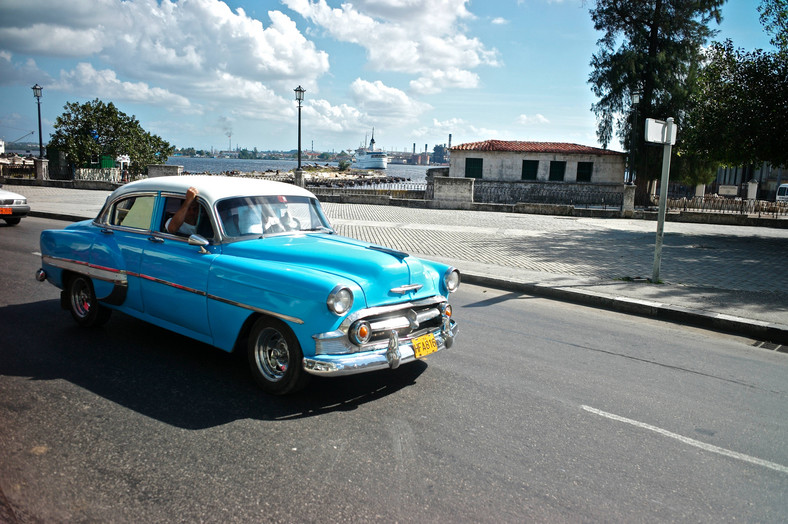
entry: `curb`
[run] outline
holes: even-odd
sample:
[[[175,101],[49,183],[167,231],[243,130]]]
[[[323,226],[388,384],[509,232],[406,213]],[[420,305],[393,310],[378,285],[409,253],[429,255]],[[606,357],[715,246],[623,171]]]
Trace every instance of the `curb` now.
[[[60,213],[49,212],[35,211],[30,211],[27,216],[41,218],[66,221],[73,222],[77,222],[87,220],[91,220],[96,217],[87,217],[80,215],[71,215]]]
[[[780,345],[776,351],[788,353],[788,326],[717,313],[713,313],[645,300],[619,296],[606,295],[589,291],[512,281],[465,271],[462,275],[462,282],[509,291],[515,291],[576,304],[677,323],[690,325],[728,334],[743,336]]]

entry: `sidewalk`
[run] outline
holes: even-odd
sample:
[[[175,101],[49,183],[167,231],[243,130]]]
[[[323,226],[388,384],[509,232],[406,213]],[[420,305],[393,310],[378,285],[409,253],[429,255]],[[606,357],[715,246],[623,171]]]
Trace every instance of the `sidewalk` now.
[[[788,328],[788,230],[764,228],[666,222],[660,277],[664,284],[650,284],[646,280],[652,276],[656,222],[643,220],[582,218],[471,211],[418,209],[388,206],[324,203],[326,213],[338,233],[454,265],[461,270],[464,282],[505,289],[515,293],[532,294],[597,307],[695,325],[750,337],[764,342],[763,347],[788,352]],[[95,217],[110,192],[31,186],[15,188],[7,183],[7,188],[27,196],[33,216],[74,220]]]

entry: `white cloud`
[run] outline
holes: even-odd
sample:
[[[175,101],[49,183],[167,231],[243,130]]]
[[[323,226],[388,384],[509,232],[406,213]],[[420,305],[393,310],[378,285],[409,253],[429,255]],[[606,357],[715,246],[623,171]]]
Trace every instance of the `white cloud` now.
[[[120,81],[113,70],[95,70],[91,64],[81,62],[74,70],[61,72],[60,79],[52,83],[51,88],[58,89],[63,91],[80,93],[89,90],[94,93],[96,97],[146,103],[171,108],[189,109],[190,105],[189,100],[184,97],[172,93],[165,89],[150,86],[141,82],[136,83]]]
[[[482,65],[499,66],[496,49],[487,49],[478,39],[465,36],[458,21],[473,18],[465,7],[468,0],[359,0],[353,3],[343,3],[340,8],[331,8],[325,0],[282,0],[285,4],[337,40],[357,44],[366,50],[368,62],[367,67],[373,70],[407,73],[420,77],[412,82],[412,87],[422,93],[435,93],[447,88],[476,87],[479,77],[469,71]],[[462,83],[455,80],[462,77]]]
[[[337,106],[331,105],[327,100],[312,100],[303,109],[303,115],[304,121],[308,123],[311,129],[336,133],[357,132],[357,130],[366,126],[364,122],[364,115],[357,109],[345,104]]]
[[[0,23],[0,48],[21,54],[79,58],[109,64],[118,77],[153,85],[167,85],[171,91],[188,92],[195,78],[218,79],[225,77],[241,79],[246,82],[260,82],[274,90],[289,90],[294,79],[311,86],[329,69],[328,56],[300,33],[293,21],[280,11],[268,11],[269,25],[248,17],[241,8],[234,12],[224,2],[217,0],[100,0],[40,1],[25,3],[19,0],[4,0],[0,12],[6,22]],[[13,16],[14,25],[7,23],[9,16]]]
[[[551,122],[541,114],[530,115],[522,114],[517,118],[516,123],[521,125],[528,126],[548,124]]]
[[[495,18],[490,22],[494,25],[505,25],[509,23],[509,21],[504,18],[500,17],[496,17],[498,18]]]
[[[438,93],[447,88],[468,88],[477,87],[479,80],[478,75],[469,71],[455,68],[451,68],[444,70],[437,70],[429,72],[417,80],[411,81],[410,86],[413,91],[420,94],[431,94]]]
[[[365,113],[372,122],[386,122],[392,124],[402,124],[413,120],[432,107],[427,104],[414,100],[401,90],[385,85],[380,81],[370,82],[357,78],[350,86],[353,99],[361,111]]]

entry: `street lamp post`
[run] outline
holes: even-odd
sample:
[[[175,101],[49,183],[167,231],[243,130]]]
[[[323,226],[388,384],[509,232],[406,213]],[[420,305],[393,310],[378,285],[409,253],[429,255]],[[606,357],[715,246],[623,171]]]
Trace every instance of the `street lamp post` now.
[[[637,113],[638,105],[640,101],[641,94],[640,90],[631,91],[632,115],[632,122],[630,152],[630,161],[629,178],[628,183],[633,183],[635,179],[635,164],[637,141]]]
[[[298,106],[298,150],[297,155],[298,163],[294,178],[295,184],[302,187],[304,186],[303,173],[301,167],[301,112],[302,102],[304,98],[305,89],[303,89],[300,85],[294,90]]]
[[[32,87],[32,89],[35,97],[37,101],[38,111],[38,118],[39,140],[39,158],[43,158],[44,156],[42,138],[41,110],[41,99],[43,88],[37,84]]]

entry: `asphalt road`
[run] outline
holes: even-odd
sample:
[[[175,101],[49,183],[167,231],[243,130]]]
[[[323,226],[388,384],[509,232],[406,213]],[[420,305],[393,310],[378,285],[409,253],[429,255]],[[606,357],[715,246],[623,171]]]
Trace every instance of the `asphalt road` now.
[[[118,314],[99,330],[77,329],[67,312],[58,307],[58,289],[34,280],[38,233],[44,227],[62,227],[63,223],[28,217],[20,226],[0,228],[0,522],[188,522],[321,522],[728,521],[784,522],[788,517],[788,356],[752,347],[750,340],[480,287],[465,286],[452,298],[461,333],[453,349],[395,371],[315,381],[301,394],[286,398],[269,397],[255,389],[242,359]]]

